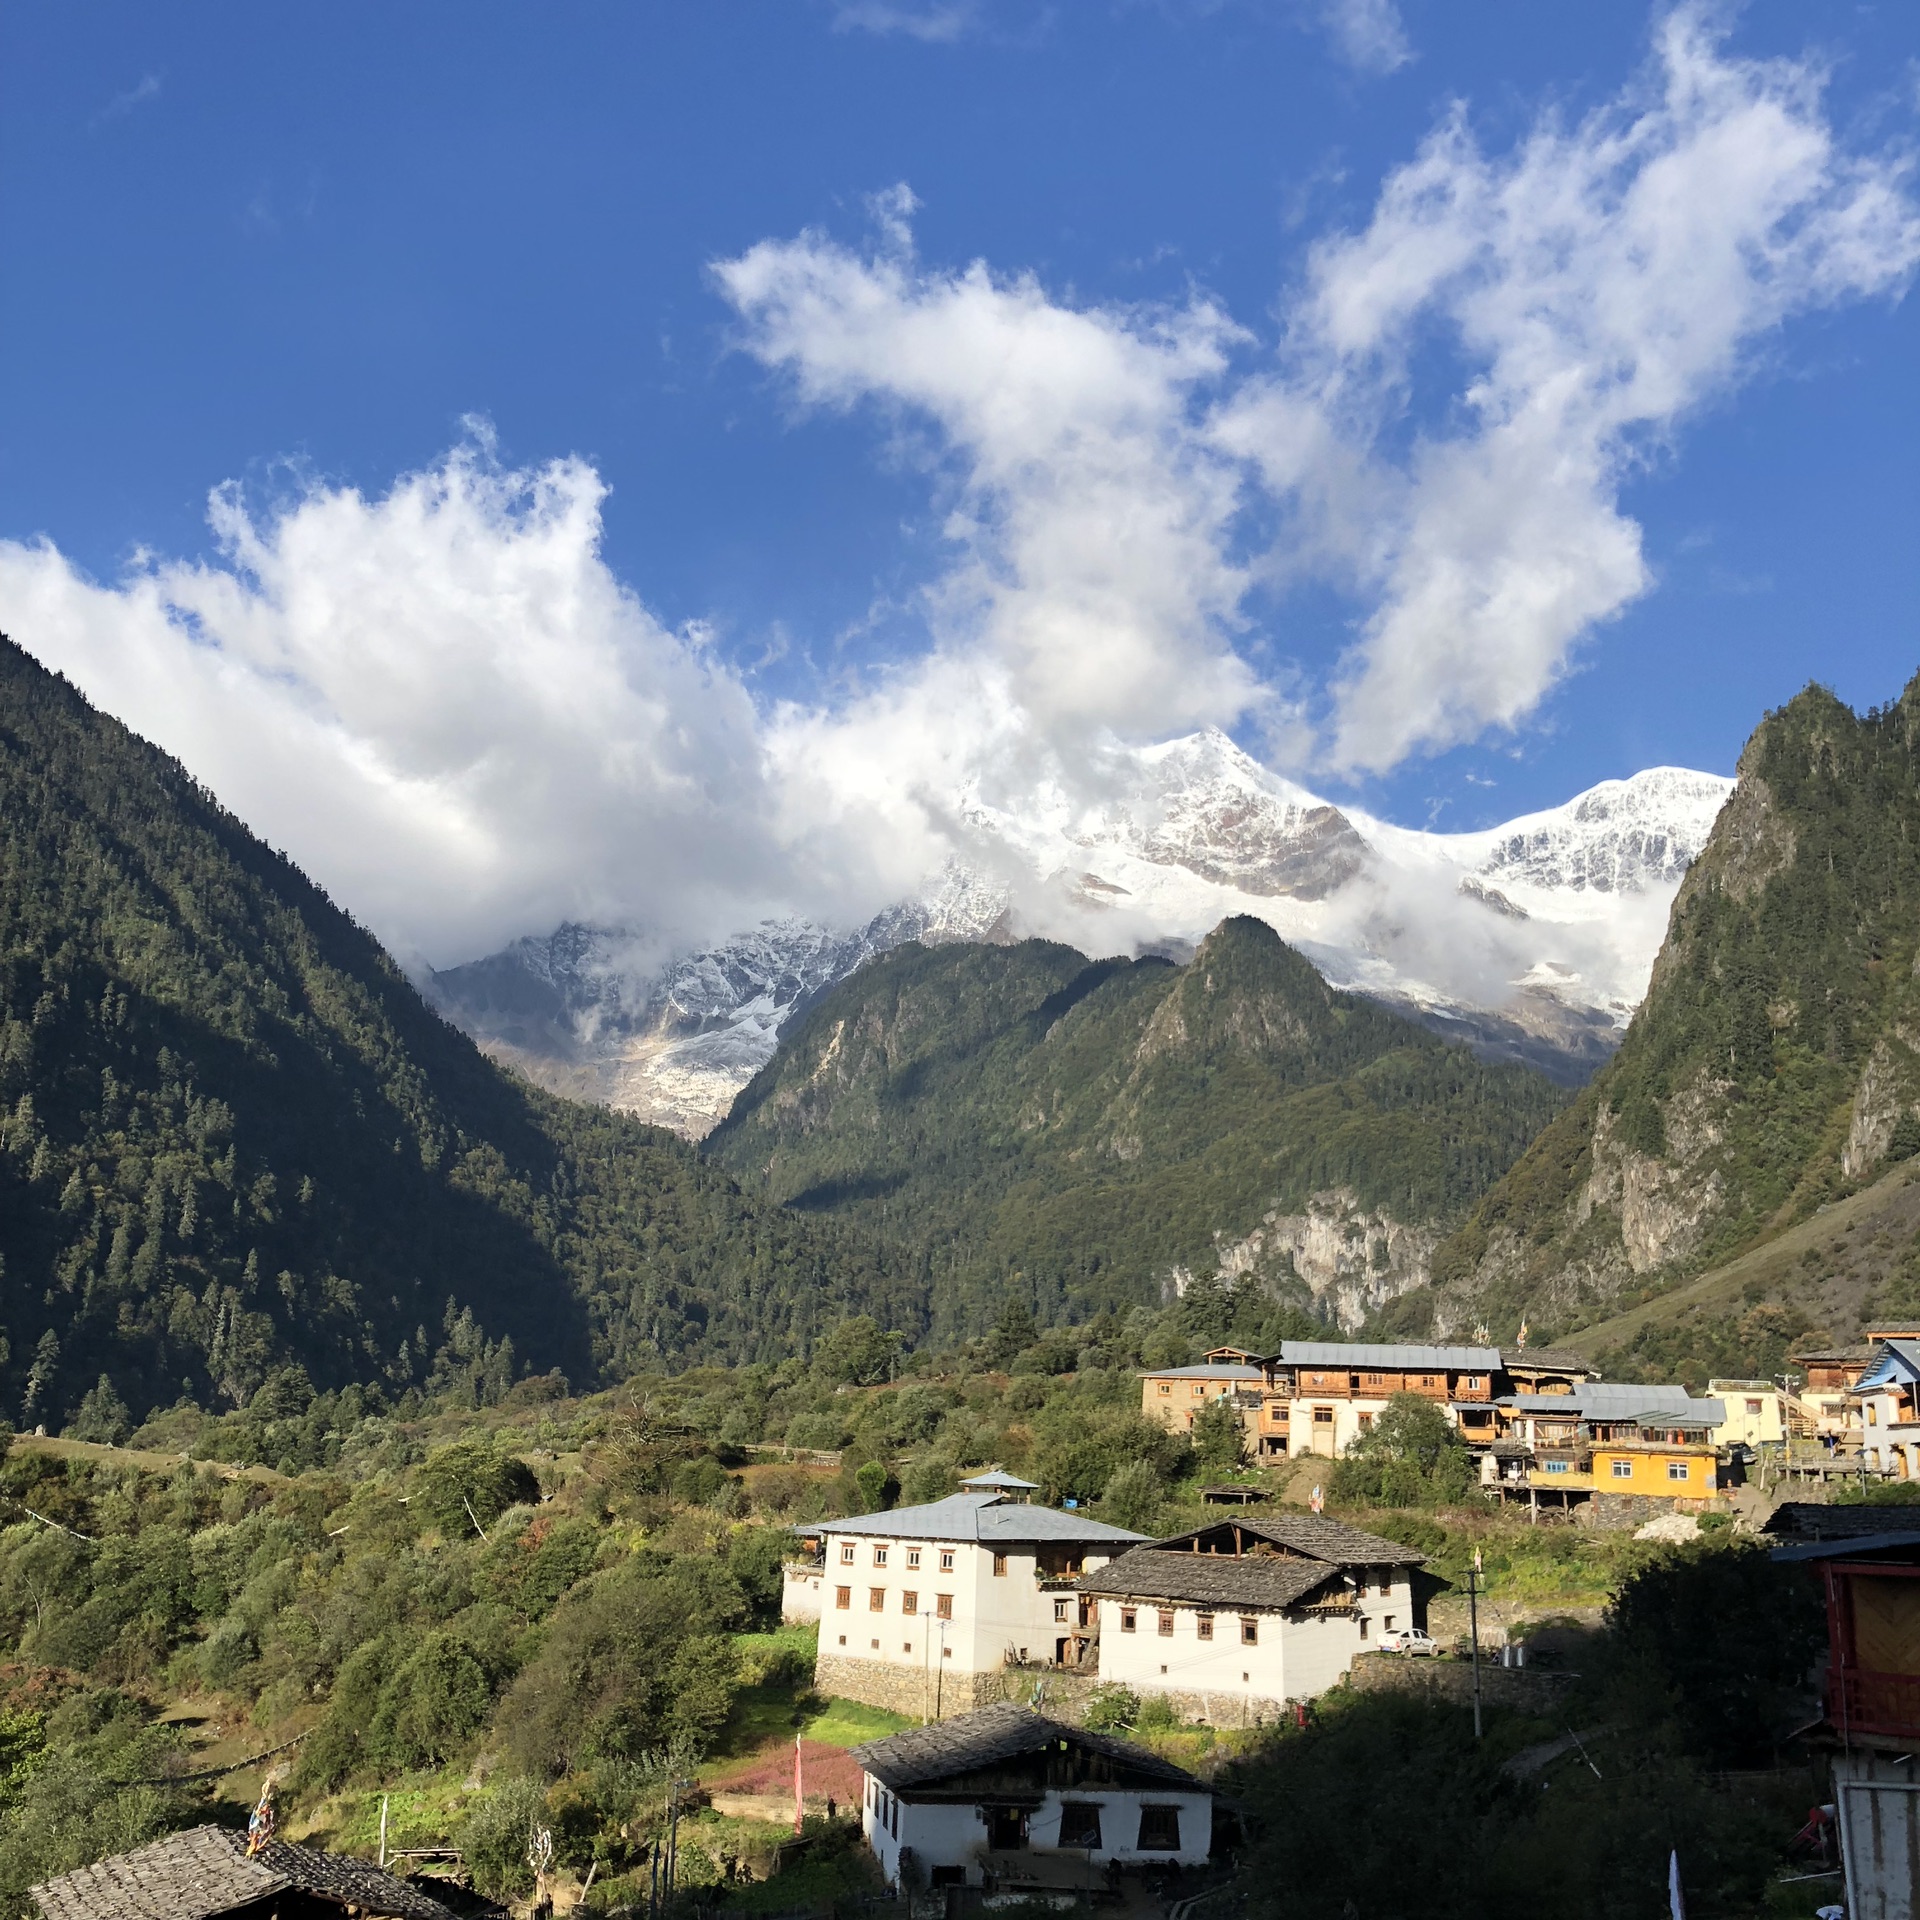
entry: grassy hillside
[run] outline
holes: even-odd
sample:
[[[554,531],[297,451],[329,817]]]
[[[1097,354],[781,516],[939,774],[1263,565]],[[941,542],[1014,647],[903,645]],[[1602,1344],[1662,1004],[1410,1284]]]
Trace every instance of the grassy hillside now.
[[[289,862],[260,843],[177,764],[99,713],[10,642],[0,641],[0,1410],[24,1425],[62,1425],[106,1375],[92,1412],[106,1426],[182,1395],[236,1405],[289,1360],[322,1385],[372,1380],[392,1392],[458,1380],[485,1398],[526,1368],[561,1367],[579,1381],[663,1356],[744,1358],[804,1348],[821,1323],[862,1308],[910,1331],[919,1324],[919,1275],[830,1223],[800,1220],[751,1202],[674,1138],[611,1114],[552,1099],[503,1073],[425,1005],[388,956]]]
[[[1859,716],[1816,687],[1765,719],[1742,756],[1736,790],[1678,896],[1649,994],[1615,1059],[1491,1192],[1436,1260],[1437,1297],[1401,1305],[1399,1317],[1456,1326],[1472,1320],[1565,1333],[1714,1268],[1817,1215],[1920,1149],[1920,682],[1892,706]],[[1822,1318],[1802,1292],[1790,1303],[1810,1321]]]
[[[902,949],[875,962],[823,998],[741,1096],[706,1151],[770,1197],[930,1246],[938,1325],[987,1319],[1009,1285],[1045,1319],[1074,1318],[1158,1295],[1174,1268],[1213,1272],[1224,1246],[1263,1236],[1244,1253],[1304,1305],[1309,1298],[1270,1215],[1296,1216],[1318,1195],[1337,1193],[1356,1294],[1409,1283],[1425,1250],[1399,1230],[1458,1219],[1559,1108],[1565,1096],[1529,1069],[1486,1064],[1365,1000],[1335,992],[1261,921],[1225,921],[1184,969],[1156,959],[1096,961],[1055,943]]]

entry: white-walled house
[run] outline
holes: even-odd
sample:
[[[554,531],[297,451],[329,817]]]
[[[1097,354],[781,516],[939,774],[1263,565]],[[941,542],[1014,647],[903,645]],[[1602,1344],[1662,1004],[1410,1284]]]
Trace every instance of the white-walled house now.
[[[1868,1466],[1898,1478],[1920,1478],[1920,1341],[1899,1337],[1882,1338],[1875,1357],[1855,1382],[1852,1396],[1860,1411],[1860,1446]]]
[[[967,1885],[1002,1891],[1098,1888],[1110,1866],[1201,1865],[1212,1850],[1212,1798],[1208,1788],[1184,1770],[1133,1744],[1055,1722],[1018,1705],[1000,1703],[855,1748],[864,1775],[863,1831],[891,1887]]]
[[[1382,1632],[1425,1624],[1413,1577],[1424,1557],[1405,1547],[1315,1514],[1228,1519],[1181,1536],[1136,1547],[1079,1579],[1079,1588],[1099,1609],[1099,1678],[1135,1691],[1168,1695],[1179,1713],[1218,1725],[1245,1724],[1276,1717],[1286,1702],[1312,1698],[1334,1686]]]
[[[826,1692],[923,1719],[965,1712],[997,1692],[997,1677],[1009,1662],[1079,1665],[1091,1639],[1091,1615],[1073,1581],[1146,1537],[1080,1515],[1027,1503],[1003,1485],[982,1485],[936,1502],[829,1522],[806,1529],[820,1556],[787,1566],[782,1617],[820,1622],[815,1685]]]

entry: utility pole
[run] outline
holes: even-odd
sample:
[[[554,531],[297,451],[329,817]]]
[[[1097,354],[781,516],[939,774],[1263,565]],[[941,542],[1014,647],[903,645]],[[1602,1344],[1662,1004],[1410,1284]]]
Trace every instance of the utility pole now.
[[[1474,1732],[1477,1741],[1482,1737],[1482,1711],[1480,1661],[1480,1647],[1477,1622],[1477,1601],[1482,1582],[1482,1551],[1476,1547],[1468,1579],[1472,1652]]]
[[[379,1865],[383,1871],[387,1863],[387,1845],[389,1798],[388,1794],[383,1794],[381,1801],[379,1836]]]

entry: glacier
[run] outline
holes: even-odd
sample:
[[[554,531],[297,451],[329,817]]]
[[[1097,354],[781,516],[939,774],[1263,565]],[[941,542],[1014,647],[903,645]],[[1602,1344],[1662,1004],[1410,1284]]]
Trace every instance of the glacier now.
[[[494,1056],[555,1091],[606,1103],[696,1139],[712,1128],[777,1045],[780,1031],[817,996],[872,957],[902,943],[1058,937],[1094,955],[1156,951],[1180,958],[1229,914],[1255,914],[1310,957],[1333,984],[1372,996],[1489,1056],[1525,1060],[1572,1085],[1609,1055],[1644,992],[1674,894],[1733,785],[1727,777],[1663,766],[1601,783],[1560,805],[1472,833],[1409,829],[1334,805],[1263,767],[1220,731],[1209,729],[1144,749],[1116,749],[1094,800],[1046,781],[1010,797],[967,786],[949,798],[951,857],[914,892],[856,927],[832,927],[800,915],[771,918],[697,951],[680,951],[644,929],[567,925],[424,981],[432,1000]]]

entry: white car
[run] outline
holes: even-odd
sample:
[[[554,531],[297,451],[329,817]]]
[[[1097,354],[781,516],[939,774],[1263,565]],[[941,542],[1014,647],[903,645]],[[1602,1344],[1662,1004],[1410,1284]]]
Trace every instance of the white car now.
[[[1412,1657],[1436,1657],[1440,1650],[1437,1642],[1423,1630],[1410,1628],[1390,1630],[1383,1633],[1377,1642],[1379,1651],[1404,1654]]]

